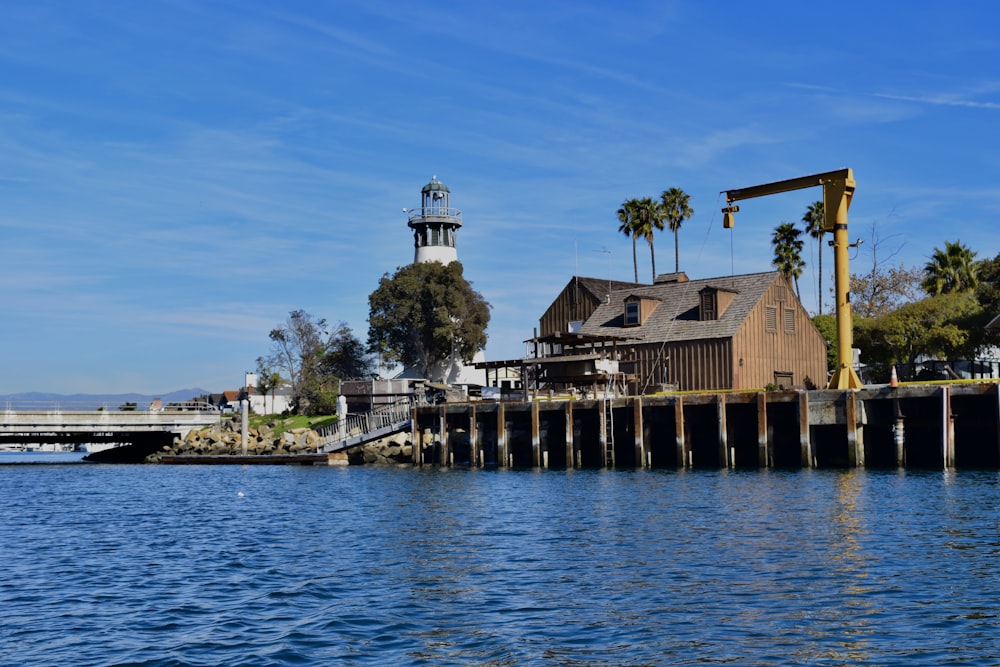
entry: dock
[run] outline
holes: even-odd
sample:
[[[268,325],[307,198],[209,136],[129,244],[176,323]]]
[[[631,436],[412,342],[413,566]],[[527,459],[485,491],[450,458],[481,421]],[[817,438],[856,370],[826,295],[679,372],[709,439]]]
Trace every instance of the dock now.
[[[687,393],[585,400],[558,399],[511,402],[470,402],[414,407],[412,423],[413,465],[525,468],[914,468],[1000,468],[1000,387],[995,380],[965,383],[867,387],[862,389]]]

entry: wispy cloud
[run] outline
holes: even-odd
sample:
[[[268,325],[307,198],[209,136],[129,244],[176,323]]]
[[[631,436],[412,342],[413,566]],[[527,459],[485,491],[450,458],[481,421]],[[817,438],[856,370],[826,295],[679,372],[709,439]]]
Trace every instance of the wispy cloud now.
[[[875,93],[872,97],[899,101],[930,105],[979,109],[1000,110],[1000,102],[979,101],[963,98],[953,94],[942,94],[922,96],[880,93]]]

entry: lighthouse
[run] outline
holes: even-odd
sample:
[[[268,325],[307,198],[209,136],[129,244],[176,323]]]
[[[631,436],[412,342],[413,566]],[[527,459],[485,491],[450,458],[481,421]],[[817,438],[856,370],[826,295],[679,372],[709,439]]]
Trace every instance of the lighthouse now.
[[[408,226],[413,230],[415,251],[414,263],[432,262],[436,261],[446,265],[458,259],[455,240],[457,229],[462,226],[462,212],[450,207],[450,189],[435,177],[421,189],[421,207],[414,209],[403,209],[408,215]]]

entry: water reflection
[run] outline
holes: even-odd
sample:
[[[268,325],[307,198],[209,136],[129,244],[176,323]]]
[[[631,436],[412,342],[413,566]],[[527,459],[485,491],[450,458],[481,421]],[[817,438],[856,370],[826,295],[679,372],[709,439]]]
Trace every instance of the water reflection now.
[[[55,466],[32,469],[0,466],[0,488],[17,501],[0,507],[0,550],[9,584],[0,589],[9,646],[18,645],[17,656],[0,649],[0,663],[169,664],[173,661],[223,664],[668,665],[700,662],[763,665],[930,665],[948,661],[988,664],[1000,651],[996,601],[1000,596],[997,476],[815,471],[579,471],[561,472],[448,470]],[[55,619],[85,617],[88,627],[68,627]]]

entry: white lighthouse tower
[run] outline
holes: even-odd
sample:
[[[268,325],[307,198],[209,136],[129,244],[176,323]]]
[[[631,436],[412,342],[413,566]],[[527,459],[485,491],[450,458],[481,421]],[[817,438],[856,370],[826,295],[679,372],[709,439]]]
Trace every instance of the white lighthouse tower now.
[[[430,182],[422,188],[422,196],[421,207],[416,209],[403,209],[408,215],[408,225],[414,233],[415,256],[414,263],[438,261],[446,265],[453,261],[457,261],[457,253],[455,239],[457,229],[462,226],[462,212],[449,206],[450,190],[434,176]]]
[[[435,177],[421,189],[421,208],[402,210],[408,215],[408,226],[413,230],[415,251],[414,264],[436,261],[446,265],[458,260],[456,246],[456,232],[462,225],[462,211],[450,207],[450,189]],[[486,380],[485,371],[464,364],[459,356],[453,355],[430,370],[430,377],[426,378],[432,382],[440,382],[453,385],[484,385]],[[417,378],[415,369],[405,368],[397,378]],[[482,351],[476,353],[474,362],[485,360]]]

